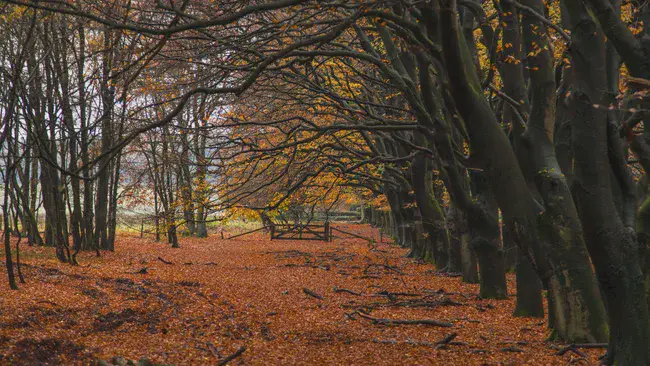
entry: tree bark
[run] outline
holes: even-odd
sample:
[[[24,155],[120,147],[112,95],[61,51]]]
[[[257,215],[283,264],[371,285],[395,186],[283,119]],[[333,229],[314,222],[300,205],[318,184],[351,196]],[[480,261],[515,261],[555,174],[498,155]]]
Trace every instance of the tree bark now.
[[[503,213],[505,221],[512,226],[518,246],[524,254],[535,260],[536,267],[542,278],[547,278],[555,285],[550,288],[565,306],[556,307],[562,315],[556,320],[555,330],[560,337],[569,341],[599,341],[606,337],[603,305],[599,298],[598,289],[585,252],[573,246],[581,243],[573,241],[574,235],[569,235],[570,240],[555,244],[552,252],[540,245],[537,217],[544,210],[538,205],[528,187],[509,142],[489,106],[484,99],[480,84],[463,39],[459,34],[455,0],[449,0],[441,7],[443,55],[453,98],[468,130],[472,156],[486,174],[486,178]],[[567,257],[576,263],[567,263],[557,259]]]
[[[572,104],[576,112],[572,125],[576,184],[575,195],[589,251],[608,305],[610,336],[609,358],[618,364],[631,365],[650,364],[650,329],[647,300],[645,296],[644,279],[638,258],[637,239],[633,228],[625,226],[615,206],[611,185],[607,135],[607,113],[592,106],[601,105],[606,101],[607,82],[604,35],[582,3],[567,1],[565,5],[572,27],[572,42],[571,53],[577,79],[572,92]]]

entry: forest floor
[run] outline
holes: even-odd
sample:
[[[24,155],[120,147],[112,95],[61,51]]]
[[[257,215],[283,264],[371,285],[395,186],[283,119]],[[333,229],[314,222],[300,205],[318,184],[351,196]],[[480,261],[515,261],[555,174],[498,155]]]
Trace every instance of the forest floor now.
[[[557,354],[564,345],[547,342],[548,331],[542,319],[512,317],[516,297],[500,301],[479,299],[477,285],[461,283],[460,278],[440,275],[431,266],[405,257],[406,250],[385,242],[372,244],[365,240],[352,238],[337,238],[331,243],[315,241],[272,241],[261,233],[225,241],[215,235],[206,239],[182,238],[180,250],[151,240],[125,236],[118,237],[115,253],[103,253],[99,259],[92,253],[81,253],[79,267],[56,263],[52,249],[22,246],[23,271],[27,284],[20,284],[20,291],[10,291],[4,273],[0,282],[0,364],[89,364],[100,358],[109,360],[116,355],[135,360],[145,357],[155,362],[170,364],[216,364],[244,347],[246,351],[229,363],[234,365],[305,364],[387,364],[468,365],[527,364],[542,365],[595,364],[604,351],[599,349]],[[387,324],[382,319],[431,319],[450,324],[429,325]],[[337,227],[379,240],[378,231],[367,226],[336,224]],[[457,336],[446,345],[436,344],[452,333]],[[514,293],[514,277],[509,276],[509,290]]]

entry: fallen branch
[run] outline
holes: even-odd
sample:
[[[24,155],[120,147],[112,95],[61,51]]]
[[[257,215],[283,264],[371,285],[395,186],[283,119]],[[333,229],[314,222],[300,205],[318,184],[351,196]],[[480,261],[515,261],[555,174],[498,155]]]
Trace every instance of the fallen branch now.
[[[438,290],[430,290],[424,289],[423,292],[431,294],[436,294],[455,295],[462,296],[463,298],[468,299],[472,296],[476,296],[475,295],[470,293],[456,292],[447,292],[443,289],[442,288]]]
[[[587,358],[588,356],[583,352],[576,348],[573,348],[569,350],[574,353],[583,358]]]
[[[227,364],[227,363],[240,356],[245,352],[247,348],[244,346],[243,346],[234,353],[221,360],[216,364],[219,366],[223,366]]]
[[[468,346],[470,345],[466,342],[456,341],[452,341],[448,343],[448,345],[463,346]]]
[[[510,344],[523,346],[528,345],[528,343],[524,341],[501,341],[503,342],[499,342],[499,344],[505,344],[503,345]]]
[[[433,273],[434,276],[447,277],[461,277],[462,275],[462,273],[452,272],[441,272],[437,271]]]
[[[386,339],[388,340],[374,338],[374,339],[370,340],[374,343],[387,344],[395,345],[400,344],[406,344],[410,345],[419,346],[433,347],[435,345],[429,342],[419,341],[408,339],[404,341],[401,341],[393,339]]]
[[[358,279],[381,279],[382,277],[375,275],[365,275],[358,277]]]
[[[388,270],[394,271],[395,272],[401,275],[404,275],[405,273],[398,269],[392,266],[385,264],[370,264],[363,270],[364,274],[366,274],[371,267],[382,267]]]
[[[449,343],[458,336],[456,332],[452,332],[454,333],[451,333],[441,340],[436,342],[435,341],[435,345],[445,345]]]
[[[413,297],[424,296],[421,294],[412,293],[400,292],[390,292],[386,290],[384,290],[373,294],[374,296],[391,297],[403,296],[408,297]]]
[[[493,309],[496,307],[492,306],[494,305],[488,304],[484,306],[482,304],[478,304],[474,306],[476,309],[482,312],[485,312],[487,308],[488,309]]]
[[[442,306],[463,306],[464,304],[444,300],[440,301],[435,300],[433,301],[425,301],[421,299],[410,300],[394,301],[397,299],[388,297],[388,299],[391,301],[387,303],[376,303],[370,304],[379,307],[398,307],[421,308],[432,308]],[[466,318],[456,320],[466,320],[469,322],[481,322],[476,320],[470,320]]]
[[[170,261],[168,261],[159,256],[158,259],[159,260],[165,264],[169,265],[173,265],[174,263]]]
[[[416,324],[427,325],[442,327],[453,327],[453,323],[444,322],[431,319],[419,319],[409,320],[399,319],[377,318],[366,315],[362,313],[357,314],[362,317],[370,320],[376,323],[383,324],[412,325]]]
[[[399,344],[406,344],[416,346],[434,347],[436,349],[445,348],[450,345],[460,345],[467,346],[468,344],[464,342],[454,342],[450,341],[456,337],[456,333],[452,333],[446,337],[442,340],[434,343],[409,339],[403,341],[392,339],[381,339],[373,338],[371,341],[375,343],[396,345]]]
[[[348,289],[334,287],[333,291],[337,293],[347,293],[358,296],[363,296],[362,294]]]
[[[576,352],[579,348],[592,349],[598,349],[603,348],[607,349],[608,345],[607,343],[586,343],[584,344],[572,344],[561,349],[561,350],[556,353],[556,355],[561,356],[570,351],[574,351],[576,354],[575,350]]]
[[[324,300],[324,298],[320,295],[306,288],[303,288],[303,292],[308,295],[320,300]]]

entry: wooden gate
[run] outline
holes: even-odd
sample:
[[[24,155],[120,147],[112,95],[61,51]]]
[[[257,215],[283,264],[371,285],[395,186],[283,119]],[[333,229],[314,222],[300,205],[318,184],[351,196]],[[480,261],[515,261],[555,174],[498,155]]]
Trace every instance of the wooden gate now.
[[[271,240],[277,239],[284,240],[312,240],[331,241],[332,235],[332,229],[330,226],[329,222],[325,222],[324,225],[320,225],[310,224],[306,225],[298,224],[295,225],[291,224],[273,224],[270,228]]]

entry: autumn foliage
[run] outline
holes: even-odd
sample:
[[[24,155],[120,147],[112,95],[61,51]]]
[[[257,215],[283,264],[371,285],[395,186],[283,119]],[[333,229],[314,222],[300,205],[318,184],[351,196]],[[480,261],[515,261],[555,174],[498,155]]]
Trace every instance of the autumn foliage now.
[[[569,362],[596,362],[603,350],[580,350],[556,355],[565,345],[546,342],[548,334],[543,319],[513,318],[514,298],[503,301],[478,299],[478,285],[464,284],[457,278],[438,274],[428,265],[404,257],[405,251],[385,240],[380,243],[379,231],[358,225],[344,225],[339,228],[376,240],[371,242],[341,234],[332,242],[271,241],[264,235],[228,240],[214,238],[185,240],[182,249],[173,249],[151,240],[122,235],[118,238],[116,251],[97,258],[90,253],[82,255],[84,266],[59,266],[48,248],[25,248],[23,268],[27,279],[22,291],[3,297],[0,315],[0,335],[2,363],[40,364],[88,364],[98,358],[109,359],[118,356],[137,360],[145,357],[156,363],[191,364],[214,364],[245,345],[246,351],[231,364],[437,364],[456,365],[509,363],[526,364],[565,364]],[[451,328],[420,325],[389,325],[374,322],[363,316],[390,319],[431,319],[451,323]],[[457,335],[449,344],[438,343],[451,334]],[[305,293],[304,288],[324,297],[320,300]],[[509,275],[509,287],[514,286],[513,277]],[[0,290],[9,291],[4,282]]]

